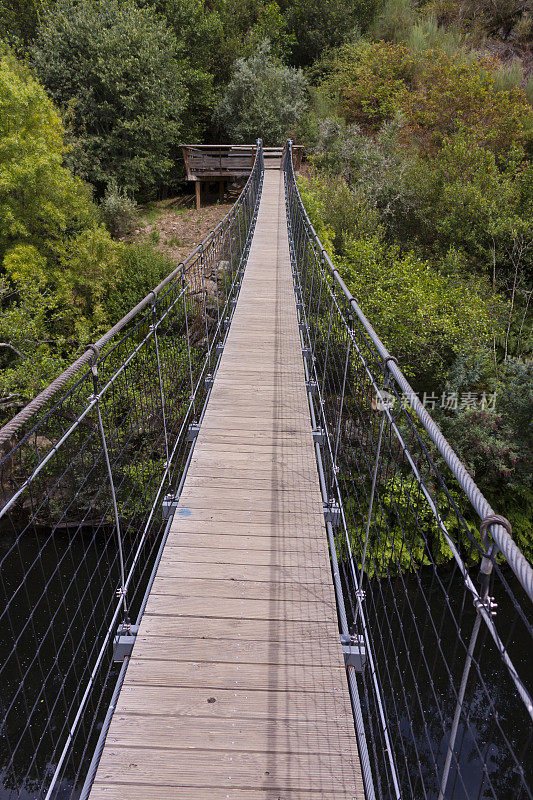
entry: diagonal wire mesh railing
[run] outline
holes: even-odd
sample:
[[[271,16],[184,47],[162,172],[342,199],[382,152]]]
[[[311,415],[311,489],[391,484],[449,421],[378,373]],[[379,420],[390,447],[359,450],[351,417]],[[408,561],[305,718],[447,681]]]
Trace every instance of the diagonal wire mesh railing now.
[[[287,211],[291,257],[311,413],[339,611],[367,799],[524,800],[533,796],[531,669],[533,653],[532,621],[533,571],[511,537],[510,524],[493,511],[421,403],[348,290],[320,242],[303,206],[295,179],[289,141],[284,160]]]
[[[253,170],[238,200],[223,221],[181,265],[0,432],[3,454],[0,464],[0,798],[78,798],[117,678],[123,673],[112,658],[118,630],[127,637],[134,634],[161,546],[168,528],[168,507],[175,503],[194,447],[195,437],[229,327],[255,225],[263,178],[263,155],[259,141]]]

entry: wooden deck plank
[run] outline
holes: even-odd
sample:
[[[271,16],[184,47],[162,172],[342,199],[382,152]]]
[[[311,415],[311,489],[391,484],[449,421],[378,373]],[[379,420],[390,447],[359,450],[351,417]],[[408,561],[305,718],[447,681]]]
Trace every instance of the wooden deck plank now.
[[[290,720],[280,720],[271,725],[260,720],[236,721],[230,718],[213,718],[207,731],[203,718],[190,718],[187,730],[187,738],[183,737],[180,717],[147,717],[131,714],[117,715],[113,736],[107,741],[118,746],[143,746],[149,741],[164,749],[216,749],[230,751],[246,751],[300,753],[328,753],[333,747],[337,753],[351,754],[350,744],[336,726],[323,722],[310,723]]]
[[[257,786],[252,789],[242,789],[226,786],[222,788],[213,786],[197,787],[182,787],[146,784],[139,786],[129,784],[127,787],[119,783],[96,783],[91,794],[91,800],[150,800],[280,800],[280,791],[276,788],[265,788],[261,786]],[[315,789],[310,790],[294,789],[284,789],[281,797],[285,800],[356,800],[360,795],[355,796],[353,792],[335,789],[334,796],[329,789]]]
[[[320,637],[338,639],[337,625],[322,618],[306,621],[295,621],[285,618],[282,622],[262,619],[204,617],[205,603],[199,602],[196,616],[182,616],[179,612],[179,604],[176,602],[176,614],[167,616],[159,613],[151,614],[148,607],[145,615],[143,630],[148,636],[194,638],[200,635],[215,640],[226,639],[242,641],[254,641],[285,642],[288,638],[302,642],[316,642]],[[323,612],[327,614],[327,608],[323,605]]]
[[[302,661],[302,647],[301,642],[250,641],[234,639],[217,641],[214,648],[212,640],[205,638],[194,639],[182,637],[163,638],[142,634],[137,638],[137,652],[141,651],[143,660],[168,660],[174,662],[180,661],[218,663],[216,664],[233,663],[260,664],[264,666],[274,665],[287,666],[293,665],[300,666]],[[313,663],[317,666],[325,667],[332,664],[336,651],[336,641],[321,644],[321,649],[313,652]],[[142,652],[140,647],[142,642]]]
[[[353,722],[350,705],[342,702],[342,693],[333,691],[308,692],[265,690],[214,689],[205,687],[162,687],[151,685],[135,686],[128,683],[123,686],[117,705],[117,713],[131,713],[167,717],[178,716],[185,717],[222,718],[266,720],[298,720],[310,722],[327,721],[343,727],[346,732],[351,728],[353,739]],[[183,719],[183,734],[186,735],[187,720]],[[105,768],[105,760],[100,765]],[[206,730],[210,727],[206,721]],[[160,702],[163,696],[165,703]]]
[[[206,786],[206,778],[215,785],[236,785],[243,788],[252,788],[259,783],[264,787],[282,789],[307,789],[331,787],[334,793],[336,786],[357,791],[359,787],[354,781],[352,765],[345,755],[332,752],[312,754],[298,753],[293,754],[204,750],[174,750],[169,753],[168,749],[140,747],[109,747],[106,756],[107,769],[101,771],[101,780],[120,774],[124,786],[134,784],[139,785],[160,782],[167,786]],[[175,764],[181,751],[180,770],[176,771]]]
[[[145,685],[199,688],[225,688],[229,686],[235,690],[268,690],[306,692],[323,692],[330,689],[341,691],[345,680],[345,670],[340,666],[326,674],[322,666],[312,666],[302,670],[300,665],[272,665],[268,668],[263,664],[230,663],[181,661],[174,663],[167,660],[133,659],[128,666],[128,677],[129,685]]]
[[[287,606],[287,601],[273,601],[269,599],[256,599],[252,600],[245,596],[240,598],[236,597],[220,599],[214,604],[210,597],[212,606],[205,605],[204,618],[220,618],[277,621],[285,621],[307,622],[317,619],[317,615],[323,610],[323,601],[301,601],[291,600]],[[181,598],[180,602],[176,603],[174,595],[152,593],[150,599],[150,606],[149,613],[175,616],[177,612],[181,615],[194,616],[198,609],[198,597],[190,597]],[[332,602],[329,610],[335,611],[335,607]]]
[[[169,534],[166,547],[188,547],[192,546],[212,549],[251,550],[271,551],[277,544],[271,540],[273,535],[241,535],[233,528],[228,531],[218,531],[214,533],[205,534],[198,532],[176,532]],[[284,545],[287,551],[307,555],[314,550],[315,545],[320,553],[322,542],[319,537],[313,542],[306,537],[293,537]]]
[[[364,796],[350,701],[339,638],[336,608],[308,407],[288,247],[283,186],[279,172],[266,172],[258,220],[237,306],[180,499],[136,641],[91,794],[91,800],[230,800],[363,800]]]
[[[295,582],[272,583],[249,580],[223,580],[212,578],[203,578],[195,577],[188,579],[168,577],[158,575],[154,583],[153,592],[161,595],[168,594],[177,598],[193,596],[197,598],[207,597],[214,598],[239,598],[244,596],[251,600],[261,600],[268,599],[271,603],[312,601],[331,606],[333,602],[327,584],[302,584]]]
[[[236,548],[222,548],[218,547],[210,548],[192,546],[184,547],[176,547],[171,544],[167,549],[165,563],[172,565],[178,563],[189,563],[223,565],[231,564],[235,565],[272,567],[288,569],[293,567],[302,568],[307,558],[293,549],[280,551],[279,548],[267,550]],[[314,566],[328,568],[329,561],[325,553],[317,549],[314,554]]]
[[[193,562],[176,562],[168,563],[166,559],[160,563],[158,575],[165,577],[184,578],[213,578],[216,574],[216,579],[223,580],[243,580],[262,581],[268,583],[284,582],[317,585],[329,586],[331,582],[331,575],[325,571],[323,566],[317,566],[301,565],[297,567],[271,566],[239,564],[218,564],[215,569],[212,564]]]

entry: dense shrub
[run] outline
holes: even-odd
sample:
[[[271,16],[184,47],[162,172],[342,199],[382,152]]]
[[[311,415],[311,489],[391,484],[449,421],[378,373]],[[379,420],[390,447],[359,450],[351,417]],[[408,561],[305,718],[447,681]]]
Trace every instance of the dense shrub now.
[[[301,71],[285,66],[272,56],[269,43],[263,43],[252,57],[238,60],[231,80],[217,108],[217,119],[233,142],[240,143],[250,143],[261,137],[265,145],[281,145],[292,131],[306,107],[306,82]]]
[[[0,41],[4,40],[14,46],[27,44],[33,40],[42,16],[48,9],[50,5],[49,0],[0,0]]]
[[[382,123],[398,114],[402,122],[403,142],[406,147],[417,146],[421,151],[433,156],[446,137],[465,130],[484,146],[503,158],[514,145],[526,143],[532,115],[522,88],[501,89],[501,73],[496,63],[487,59],[467,58],[461,52],[449,54],[441,50],[424,50],[415,54],[406,45],[384,42],[361,42],[341,48],[322,86],[322,91],[336,102],[338,111],[347,122],[357,122],[369,131],[376,131]]]
[[[14,246],[25,245],[34,249],[37,257],[45,259],[54,252],[55,243],[65,236],[72,236],[94,221],[95,215],[87,188],[61,165],[64,152],[62,124],[57,113],[42,87],[31,77],[28,71],[8,55],[0,59],[0,262]]]
[[[398,246],[387,243],[375,212],[361,199],[347,191],[345,186],[301,178],[301,192],[312,221],[337,262],[343,278],[382,338],[400,360],[404,370],[418,385],[443,387],[448,370],[459,355],[463,354],[471,359],[491,345],[494,332],[503,329],[501,300],[490,291],[487,281],[452,273],[444,274],[412,252],[402,252]]]
[[[409,49],[403,45],[382,42],[374,43],[362,40],[358,43],[344,46],[333,63],[331,73],[323,83],[323,91],[337,103],[339,111],[347,122],[357,122],[367,129],[376,131],[383,122],[392,119],[398,109],[398,97],[413,78],[414,64]]]
[[[288,28],[295,38],[295,44],[292,50],[293,62],[300,66],[307,66],[321,56],[324,51],[338,46],[358,33],[367,29],[373,20],[379,0],[316,0],[312,3],[307,0],[284,0],[280,4],[288,19]]]
[[[382,4],[375,18],[371,27],[371,31],[374,37],[378,40],[383,40],[400,42],[406,39],[417,20],[417,15],[415,9],[411,0],[385,0]]]
[[[533,541],[531,535],[531,510],[533,506],[533,477],[530,467],[533,450],[533,419],[530,412],[533,402],[533,367],[521,360],[509,359],[501,369],[492,387],[497,391],[494,411],[471,409],[442,417],[440,423],[445,433],[454,443],[459,454],[475,479],[483,488],[489,500],[503,515],[512,520],[513,536],[528,558],[533,561]],[[461,389],[461,385],[456,383],[450,388]]]
[[[108,186],[99,206],[100,216],[106,226],[113,236],[118,237],[123,236],[130,232],[136,219],[137,207],[136,202],[117,186],[116,182],[112,181]]]
[[[404,118],[406,143],[416,142],[423,150],[431,153],[441,146],[446,137],[465,129],[483,146],[489,148],[498,155],[503,156],[515,145],[524,141],[526,127],[531,121],[531,112],[521,89],[500,90],[495,83],[495,64],[487,60],[466,61],[459,56],[451,56],[439,51],[430,51],[425,54],[419,77],[412,91],[402,93],[397,104]]]

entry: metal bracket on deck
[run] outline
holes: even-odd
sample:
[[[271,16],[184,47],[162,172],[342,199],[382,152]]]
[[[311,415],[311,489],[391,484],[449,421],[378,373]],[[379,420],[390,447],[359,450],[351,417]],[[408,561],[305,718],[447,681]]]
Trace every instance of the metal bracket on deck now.
[[[216,353],[216,356],[218,356],[222,354],[224,349],[224,343],[222,342],[218,342],[215,349]]]
[[[363,635],[357,635],[352,636],[341,634],[340,637],[345,664],[346,667],[350,666],[354,668],[356,672],[362,673],[366,662],[366,652]]]
[[[139,626],[135,625],[127,625],[123,623],[118,627],[113,643],[113,662],[123,662],[126,657],[130,657],[132,652]]]
[[[297,313],[298,311],[300,315],[303,314],[303,310],[304,310],[302,301],[301,300],[297,300],[296,305]]]
[[[336,528],[340,527],[342,518],[341,517],[341,511],[340,507],[336,501],[332,500],[328,502],[323,502],[323,511],[326,524],[327,522],[331,523],[332,527]]]
[[[235,298],[230,301],[230,305],[232,309],[235,309],[237,303],[237,299]]]
[[[179,499],[177,495],[173,494],[169,494],[164,496],[162,504],[162,519],[167,520],[172,517],[178,505]]]
[[[313,430],[313,442],[322,446],[326,443],[326,435],[324,429],[318,428]]]
[[[318,388],[317,382],[315,380],[309,379],[311,380],[306,381],[306,389],[313,397],[316,395]]]
[[[187,433],[187,441],[192,443],[196,439],[200,431],[200,424],[195,422],[194,422],[189,425]]]
[[[313,354],[311,348],[307,347],[303,347],[302,350],[302,354],[304,359],[305,359],[311,364],[313,360]]]
[[[301,321],[299,323],[299,331],[305,334],[307,330],[307,326],[305,322]]]
[[[206,390],[208,390],[212,388],[214,383],[214,378],[212,374],[208,373],[205,378],[205,386]]]
[[[231,322],[230,318],[228,317],[227,316],[224,320],[224,329],[227,330],[229,329]]]

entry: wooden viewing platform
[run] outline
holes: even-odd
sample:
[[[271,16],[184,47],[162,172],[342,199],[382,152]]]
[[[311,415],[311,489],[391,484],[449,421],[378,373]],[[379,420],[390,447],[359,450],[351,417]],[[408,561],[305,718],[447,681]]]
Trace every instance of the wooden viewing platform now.
[[[336,607],[310,423],[289,255],[282,172],[266,170],[259,215],[237,307],[177,511],[141,625],[91,794],[93,800],[364,800],[364,793],[347,682],[338,630]]]
[[[187,180],[195,183],[196,209],[201,207],[201,185],[218,181],[220,197],[223,197],[225,184],[231,179],[246,178],[250,173],[255,159],[256,145],[209,145],[181,144]],[[263,153],[265,169],[274,168],[278,170],[281,166],[283,148],[269,147],[263,147]],[[299,170],[303,156],[303,147],[299,145],[293,145],[293,160],[295,171]]]

